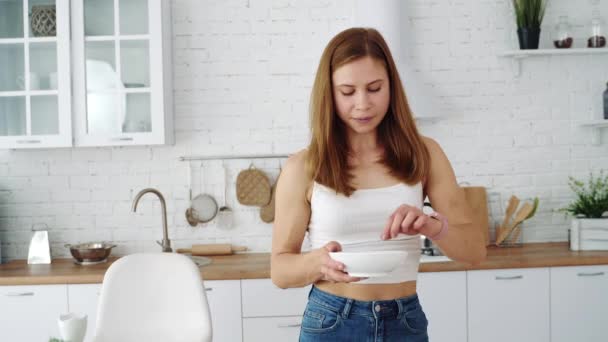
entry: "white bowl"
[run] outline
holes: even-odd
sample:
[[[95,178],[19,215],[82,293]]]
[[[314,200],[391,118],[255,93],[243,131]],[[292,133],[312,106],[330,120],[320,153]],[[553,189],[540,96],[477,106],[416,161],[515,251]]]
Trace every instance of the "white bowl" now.
[[[343,270],[353,277],[364,277],[369,278],[386,276],[404,262],[405,262],[408,252],[404,251],[375,251],[373,252],[333,252],[329,253],[331,258],[344,264],[347,269]]]

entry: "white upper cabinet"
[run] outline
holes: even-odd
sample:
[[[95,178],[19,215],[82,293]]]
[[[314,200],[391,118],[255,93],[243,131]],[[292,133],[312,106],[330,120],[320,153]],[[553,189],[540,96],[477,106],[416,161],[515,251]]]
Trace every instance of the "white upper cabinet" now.
[[[82,146],[153,145],[174,144],[171,60],[172,47],[170,1],[151,0],[40,0],[1,0],[0,5],[0,148],[40,148]]]
[[[74,67],[73,75],[74,93],[74,146],[154,145],[173,143],[171,57],[171,39],[170,2],[158,0],[73,0],[72,5],[72,36]]]
[[[70,21],[69,0],[0,0],[0,148],[21,148],[64,147],[72,145],[70,78]]]

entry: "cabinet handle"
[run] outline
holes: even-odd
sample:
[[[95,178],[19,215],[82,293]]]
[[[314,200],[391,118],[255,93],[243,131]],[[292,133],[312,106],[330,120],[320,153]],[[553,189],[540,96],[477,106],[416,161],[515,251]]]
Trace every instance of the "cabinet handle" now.
[[[5,296],[12,297],[19,297],[30,296],[34,296],[34,292],[24,292],[20,293],[9,293]]]
[[[518,275],[516,276],[496,276],[495,279],[498,280],[508,280],[523,279],[523,275]]]
[[[41,143],[41,140],[18,140],[17,143],[22,144],[37,144]]]
[[[579,277],[592,276],[601,276],[605,274],[605,272],[600,272],[590,273],[580,272],[577,274]]]
[[[213,290],[213,288],[205,288],[205,292],[206,290],[208,292]]]
[[[301,323],[288,323],[286,324],[278,324],[277,327],[280,328],[294,328],[301,327]]]
[[[114,141],[132,141],[133,139],[133,137],[115,137],[117,138],[112,138],[109,140]]]

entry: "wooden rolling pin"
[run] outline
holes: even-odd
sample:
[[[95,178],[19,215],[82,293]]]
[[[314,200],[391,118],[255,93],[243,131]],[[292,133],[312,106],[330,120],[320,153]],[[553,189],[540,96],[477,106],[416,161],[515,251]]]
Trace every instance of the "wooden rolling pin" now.
[[[247,246],[234,246],[230,244],[196,244],[189,248],[178,248],[176,253],[189,253],[193,255],[203,256],[216,255],[230,255],[234,252],[247,250]]]

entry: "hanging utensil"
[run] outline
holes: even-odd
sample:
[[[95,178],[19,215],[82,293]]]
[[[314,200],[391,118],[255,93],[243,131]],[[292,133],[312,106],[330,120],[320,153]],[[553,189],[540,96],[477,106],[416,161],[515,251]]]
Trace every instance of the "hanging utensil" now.
[[[215,218],[218,212],[218,205],[215,199],[211,195],[204,193],[200,193],[191,200],[190,207],[186,211],[186,217],[190,225],[194,227],[199,223],[205,223],[209,222]],[[202,173],[203,165],[201,162],[200,169],[199,187],[200,189],[203,180]]]
[[[223,205],[219,209],[217,227],[221,229],[231,229],[233,222],[233,212],[231,208],[227,204],[227,194],[228,182],[227,169],[224,162],[222,162],[222,165],[224,173],[224,192]]]

